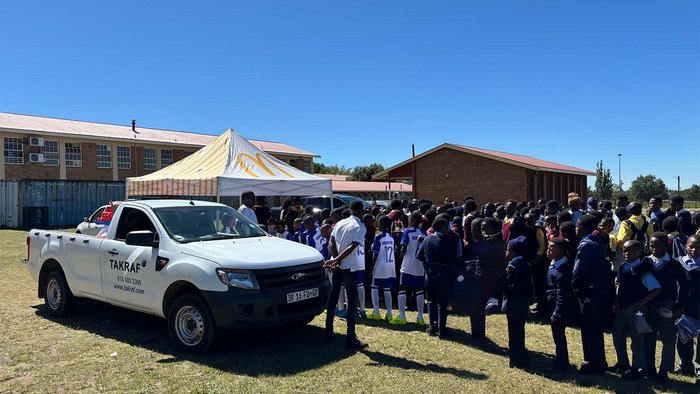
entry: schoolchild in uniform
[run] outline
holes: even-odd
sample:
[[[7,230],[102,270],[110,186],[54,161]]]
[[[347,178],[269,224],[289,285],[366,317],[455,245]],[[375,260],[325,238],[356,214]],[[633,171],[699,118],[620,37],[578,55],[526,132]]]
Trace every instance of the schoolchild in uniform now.
[[[567,372],[570,366],[566,336],[565,332],[572,305],[571,288],[571,280],[573,267],[566,257],[568,248],[568,241],[560,236],[551,240],[547,249],[547,256],[550,261],[546,279],[546,296],[549,308],[551,312],[550,321],[553,338],[556,349],[556,358],[553,371],[563,373]]]
[[[656,376],[658,383],[666,383],[669,373],[674,371],[676,331],[674,320],[680,316],[684,301],[684,297],[680,297],[679,288],[685,289],[685,279],[683,268],[679,262],[669,256],[668,236],[662,232],[654,232],[649,243],[651,254],[642,260],[642,264],[648,264],[651,268],[651,272],[661,285],[661,293],[649,305],[649,312],[646,319],[653,332],[644,335],[645,349],[645,357],[647,364],[646,371],[649,376]],[[656,352],[657,336],[662,345],[661,363],[657,374],[655,360]]]
[[[613,309],[616,313],[613,331],[613,342],[617,357],[617,364],[612,368],[614,372],[621,373],[624,379],[639,379],[645,376],[646,363],[644,348],[644,334],[640,333],[635,323],[638,311],[648,315],[647,304],[661,293],[661,286],[651,271],[651,267],[647,264],[643,264],[639,258],[642,251],[642,244],[635,240],[629,240],[622,244],[625,261],[620,267],[616,280],[617,290]],[[631,337],[632,361],[631,368],[627,352],[627,337]]]
[[[685,247],[688,237],[678,231],[679,227],[677,217],[671,216],[664,219],[661,224],[662,230],[667,236],[669,247],[668,254],[674,259],[684,256],[686,254]]]
[[[449,266],[456,263],[456,248],[453,238],[447,235],[450,230],[449,221],[443,218],[436,218],[432,225],[433,233],[424,239],[418,253],[418,259],[423,262],[426,271],[428,294],[429,317],[430,323],[426,331],[427,335],[436,336],[442,339],[448,338],[450,335],[446,326],[448,313],[449,295]]]
[[[378,220],[381,233],[376,236],[372,246],[372,250],[374,254],[374,265],[372,275],[371,297],[373,306],[373,312],[366,317],[371,320],[381,320],[379,305],[379,289],[383,290],[385,304],[387,311],[384,319],[388,322],[392,322],[394,318],[392,312],[392,299],[391,288],[396,285],[395,251],[394,241],[391,232],[392,219],[386,215],[381,215]]]
[[[527,239],[523,236],[519,236],[508,241],[506,253],[506,258],[509,262],[506,271],[506,283],[504,303],[503,308],[506,314],[508,326],[509,367],[524,367],[529,361],[529,356],[525,344],[525,325],[528,313],[528,304],[533,292],[530,265],[524,257],[527,251]]]
[[[415,291],[416,306],[418,314],[417,323],[422,326],[426,326],[423,315],[425,299],[424,295],[425,281],[425,271],[422,262],[417,259],[417,254],[421,237],[425,238],[426,234],[423,230],[418,228],[422,220],[422,215],[418,212],[410,215],[410,227],[404,230],[400,241],[402,261],[400,269],[400,289],[398,294],[399,316],[392,321],[392,324],[403,325],[407,324],[405,314],[407,299],[407,291]]]
[[[677,259],[683,267],[686,284],[685,289],[681,289],[685,302],[682,309],[682,313],[695,319],[700,319],[700,235],[692,235],[688,237],[686,245],[686,256],[682,256]],[[696,338],[684,343],[678,337],[677,342],[677,349],[680,361],[680,365],[675,372],[686,375],[695,375],[696,380],[695,382],[696,386],[700,386],[700,338]],[[693,353],[695,352],[694,363],[693,362]],[[696,345],[692,344],[695,339]]]

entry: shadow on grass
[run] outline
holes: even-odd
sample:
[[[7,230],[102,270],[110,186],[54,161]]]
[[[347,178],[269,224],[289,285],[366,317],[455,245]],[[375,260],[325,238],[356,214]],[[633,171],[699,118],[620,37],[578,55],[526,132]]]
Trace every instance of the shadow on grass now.
[[[367,365],[375,367],[387,366],[404,369],[443,374],[450,374],[463,379],[484,380],[488,378],[488,376],[484,374],[471,372],[455,368],[442,366],[435,364],[424,364],[374,351],[368,350],[360,351],[374,362]]]
[[[502,355],[507,355],[508,349],[499,345],[487,338],[482,342],[473,339],[469,333],[459,329],[450,329],[451,336],[445,340],[474,348],[491,354]],[[401,332],[425,332],[426,328],[414,323],[409,323],[405,325],[391,325],[387,322],[383,320],[379,321],[357,318],[356,325],[364,325],[370,327]],[[448,327],[449,329],[449,320]]]
[[[675,375],[669,375],[669,379],[666,384],[662,385],[656,386],[654,381],[649,379],[644,379],[633,381],[627,380],[623,380],[620,376],[609,373],[594,375],[580,375],[573,366],[568,373],[562,373],[552,372],[552,368],[555,356],[539,352],[529,351],[531,361],[528,366],[521,368],[522,371],[549,379],[554,381],[565,382],[583,387],[596,387],[604,390],[608,392],[625,393],[655,393],[657,389],[664,392],[697,392],[697,388],[692,384],[687,382],[675,380]]]
[[[75,313],[65,318],[56,318],[49,315],[41,305],[35,307],[37,315],[75,330],[83,330],[130,345],[159,353],[164,356],[156,362],[165,364],[189,361],[227,372],[255,377],[271,375],[280,376],[288,376],[315,369],[344,359],[354,354],[345,349],[345,335],[338,335],[333,343],[327,344],[323,342],[323,329],[312,325],[245,332],[220,332],[220,338],[212,353],[207,355],[191,355],[177,351],[170,342],[166,321],[157,317],[140,313],[98,302],[86,302],[80,304]]]

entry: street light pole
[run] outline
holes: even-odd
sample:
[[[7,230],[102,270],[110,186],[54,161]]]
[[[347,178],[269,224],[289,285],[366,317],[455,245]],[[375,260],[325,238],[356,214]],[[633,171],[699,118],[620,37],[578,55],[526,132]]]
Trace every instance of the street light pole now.
[[[621,173],[621,158],[622,154],[620,153],[618,153],[618,179],[620,192],[622,192],[622,188]]]

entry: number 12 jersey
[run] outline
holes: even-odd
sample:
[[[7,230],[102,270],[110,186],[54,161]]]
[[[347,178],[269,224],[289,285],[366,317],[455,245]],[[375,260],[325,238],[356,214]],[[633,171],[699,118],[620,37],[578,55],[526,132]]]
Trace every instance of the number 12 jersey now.
[[[396,278],[395,255],[395,249],[394,240],[390,232],[382,232],[376,236],[372,248],[373,252],[377,254],[377,259],[373,271],[373,277],[376,279]]]

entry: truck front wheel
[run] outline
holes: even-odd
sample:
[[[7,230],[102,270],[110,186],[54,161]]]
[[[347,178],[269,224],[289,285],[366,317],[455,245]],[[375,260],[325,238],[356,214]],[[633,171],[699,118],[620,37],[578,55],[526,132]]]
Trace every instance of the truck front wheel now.
[[[45,304],[50,314],[57,317],[68,315],[74,310],[76,302],[75,298],[70,289],[61,271],[57,270],[52,270],[47,275],[45,283]]]
[[[202,354],[207,352],[214,343],[216,336],[216,329],[214,320],[210,310],[206,303],[201,297],[191,294],[185,294],[178,297],[172,304],[169,310],[168,317],[168,327],[171,340],[179,350],[190,353]]]

